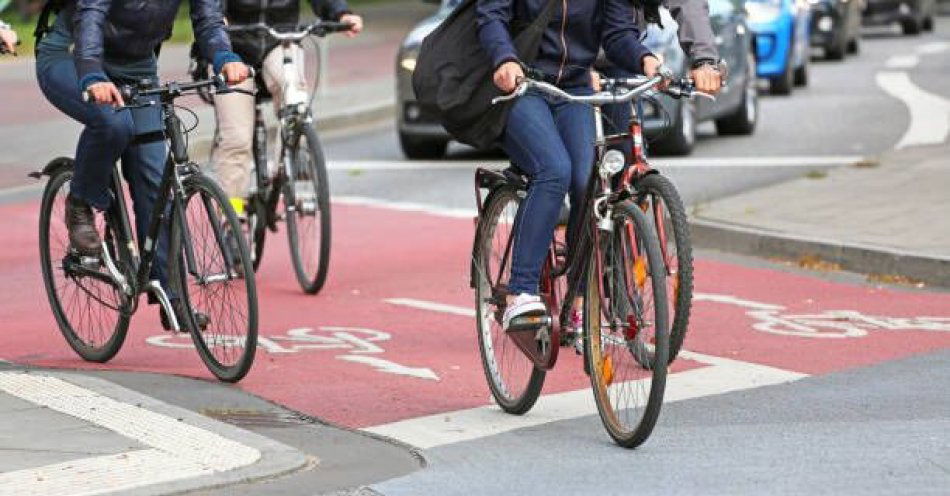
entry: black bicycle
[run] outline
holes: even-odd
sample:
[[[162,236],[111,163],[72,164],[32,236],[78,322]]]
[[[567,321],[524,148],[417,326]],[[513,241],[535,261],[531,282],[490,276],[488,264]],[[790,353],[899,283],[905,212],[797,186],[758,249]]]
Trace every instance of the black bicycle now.
[[[255,126],[253,142],[254,171],[247,206],[246,234],[251,251],[254,269],[258,268],[263,255],[267,231],[277,232],[277,222],[286,220],[291,257],[298,282],[305,293],[316,294],[324,285],[328,274],[331,239],[331,217],[329,183],[324,156],[313,121],[311,106],[313,95],[302,88],[300,61],[292,57],[292,51],[310,36],[322,37],[330,33],[348,31],[352,26],[348,23],[318,21],[289,31],[280,31],[266,24],[238,25],[228,26],[228,32],[247,32],[263,34],[279,42],[277,49],[283,50],[282,68],[284,85],[282,89],[281,107],[278,111],[280,148],[276,170],[272,173],[268,167],[267,132],[263,117],[263,100],[258,98],[255,108]]]
[[[140,294],[148,292],[158,301],[174,331],[188,330],[204,363],[218,379],[233,383],[244,377],[253,363],[257,343],[258,303],[250,255],[237,217],[223,191],[187,157],[187,131],[176,113],[175,99],[203,88],[213,88],[218,92],[230,91],[221,78],[191,83],[170,82],[157,86],[147,82],[122,88],[127,107],[116,111],[136,111],[160,105],[160,117],[148,139],[166,140],[169,151],[146,238],[136,244],[117,164],[110,184],[114,200],[110,208],[96,218],[103,246],[100,257],[82,256],[71,247],[65,223],[65,204],[73,172],[73,159],[57,158],[31,177],[49,176],[41,202],[39,237],[42,270],[49,301],[58,324],[70,347],[85,360],[104,363],[116,355],[125,340],[131,315],[137,310]],[[169,229],[168,275],[170,288],[165,289],[158,281],[149,279],[162,229]]]

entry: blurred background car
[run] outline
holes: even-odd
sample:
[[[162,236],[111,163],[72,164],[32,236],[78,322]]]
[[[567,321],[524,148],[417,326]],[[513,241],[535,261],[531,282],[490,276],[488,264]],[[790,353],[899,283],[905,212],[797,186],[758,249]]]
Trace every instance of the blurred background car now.
[[[842,60],[846,53],[858,53],[863,4],[864,0],[810,0],[812,13],[811,24],[811,46],[821,48],[826,58],[830,60]]]
[[[652,153],[671,155],[685,155],[691,153],[696,141],[696,126],[701,122],[713,120],[720,135],[753,134],[758,117],[758,96],[754,40],[754,36],[746,24],[746,16],[742,0],[709,0],[710,18],[720,56],[729,66],[727,83],[715,100],[699,97],[693,100],[677,99],[661,94],[642,103],[644,121],[643,126]],[[664,63],[680,77],[688,76],[689,62],[679,45],[677,35],[678,26],[664,7],[660,10],[662,27],[652,24],[648,27],[644,43],[653,51],[664,56]]]
[[[790,94],[794,86],[805,86],[808,81],[808,66],[810,51],[810,40],[809,36],[811,11],[807,0],[748,0],[745,5],[748,15],[747,23],[756,36],[757,66],[759,77],[767,79],[772,93],[782,95]]]
[[[651,142],[651,151],[659,153],[683,155],[691,152],[696,140],[696,125],[701,121],[714,120],[719,134],[752,134],[758,117],[758,103],[753,36],[746,24],[742,0],[710,0],[710,15],[720,55],[729,65],[729,83],[714,102],[700,97],[694,101],[678,100],[662,95],[644,104],[644,129]],[[439,10],[415,26],[405,38],[396,56],[396,75],[397,126],[400,144],[405,156],[412,159],[430,159],[443,157],[451,138],[439,123],[434,109],[423,107],[415,98],[411,80],[422,40],[446,18],[462,0],[442,0]],[[689,67],[687,59],[679,46],[676,34],[677,25],[666,9],[661,9],[663,28],[653,25],[648,28],[644,42],[653,51],[664,54],[665,62],[677,75],[686,76]]]
[[[936,0],[866,0],[867,2],[862,17],[864,25],[869,26],[890,24],[895,22],[899,23],[902,31],[906,35],[918,35],[922,30],[931,31],[934,25],[934,18],[937,8]]]

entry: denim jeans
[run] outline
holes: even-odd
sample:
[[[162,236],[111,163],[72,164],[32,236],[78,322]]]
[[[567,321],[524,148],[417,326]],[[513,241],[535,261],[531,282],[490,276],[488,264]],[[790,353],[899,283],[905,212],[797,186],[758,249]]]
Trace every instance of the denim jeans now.
[[[44,96],[59,110],[85,126],[80,136],[76,152],[74,173],[70,186],[70,193],[100,211],[108,209],[112,201],[110,187],[115,161],[121,158],[123,175],[128,183],[132,198],[137,238],[142,244],[147,234],[149,220],[155,204],[167,154],[167,146],[163,140],[144,144],[132,144],[134,133],[133,121],[128,110],[117,111],[110,106],[87,103],[82,100],[73,57],[67,50],[43,49],[42,45],[37,52],[37,78]],[[168,225],[161,229],[157,242],[156,253],[150,276],[160,282],[168,290],[166,270],[168,245]],[[141,76],[156,77],[155,71]],[[117,80],[116,83],[131,83],[135,81]]]
[[[621,103],[602,106],[602,112],[604,124],[604,131],[606,135],[624,133],[628,131],[630,121],[632,117],[632,109],[630,103]],[[603,76],[611,78],[624,78],[635,77],[637,74],[627,72],[615,67],[612,67],[604,71]],[[632,138],[628,138],[619,143],[611,146],[609,148],[620,150],[629,159],[633,147]]]
[[[517,100],[511,109],[503,139],[503,147],[511,159],[530,179],[527,195],[521,204],[514,228],[512,271],[508,289],[514,294],[525,293],[537,295],[542,264],[550,246],[565,194],[570,193],[571,206],[582,206],[594,160],[594,115],[591,107],[583,104],[549,100],[540,94],[530,92]],[[572,209],[568,230],[569,235],[575,232],[581,208],[576,207]],[[591,88],[577,88],[566,90],[575,95],[592,93]]]

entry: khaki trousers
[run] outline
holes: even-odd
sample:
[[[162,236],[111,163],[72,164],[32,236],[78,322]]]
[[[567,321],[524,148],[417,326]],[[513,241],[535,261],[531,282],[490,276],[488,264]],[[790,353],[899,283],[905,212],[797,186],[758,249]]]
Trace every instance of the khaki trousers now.
[[[255,97],[239,93],[228,93],[214,96],[214,102],[217,126],[211,153],[211,162],[221,186],[229,197],[246,197],[249,185],[248,181],[253,165],[252,155],[255,111]],[[284,50],[279,46],[269,52],[262,63],[261,74],[267,89],[273,97],[275,111],[280,108],[285,83],[283,63]],[[298,70],[296,79],[299,87],[306,91],[306,80],[304,76],[303,51],[299,46],[293,45],[289,52]],[[236,87],[250,91],[255,89],[254,81],[249,79]],[[269,156],[273,157],[276,147],[268,143]]]

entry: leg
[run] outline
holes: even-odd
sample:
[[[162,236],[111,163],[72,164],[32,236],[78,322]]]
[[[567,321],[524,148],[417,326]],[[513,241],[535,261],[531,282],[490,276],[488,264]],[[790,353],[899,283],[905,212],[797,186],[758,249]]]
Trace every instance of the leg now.
[[[558,132],[550,106],[544,98],[534,95],[528,95],[519,99],[510,113],[504,137],[504,147],[508,154],[530,178],[528,193],[521,207],[514,237],[512,272],[509,288],[512,294],[526,293],[537,295],[541,267],[553,237],[553,233],[564,197],[570,182],[571,159]]]
[[[128,182],[133,205],[136,235],[141,248],[147,235],[150,219],[159,194],[159,188],[168,152],[165,141],[156,141],[150,143],[131,145],[122,156],[123,174]],[[167,219],[161,228],[157,239],[155,256],[151,269],[150,277],[159,281],[164,289],[169,290],[167,275],[168,245],[169,224]],[[166,211],[171,207],[167,204]]]
[[[625,103],[623,104],[617,104],[607,105],[602,108],[605,134],[618,134],[628,131],[629,123],[632,117],[631,103]],[[620,143],[615,145],[611,145],[610,149],[617,149],[624,153],[625,157],[629,158],[632,151],[632,138],[627,138]],[[606,77],[617,78],[626,78],[634,75],[615,67],[614,66],[603,72]]]
[[[569,240],[574,239],[581,222],[580,216],[585,200],[587,186],[594,167],[594,112],[589,106],[576,103],[560,103],[554,109],[554,116],[559,134],[570,157],[571,168],[570,193],[571,214],[567,231]],[[571,91],[575,94],[590,94],[588,90]]]
[[[247,193],[249,171],[252,160],[252,149],[255,113],[253,96],[237,93],[214,95],[217,126],[211,157],[211,162],[221,185],[228,197],[243,199]],[[254,88],[254,81],[246,81],[237,86],[251,92]]]

